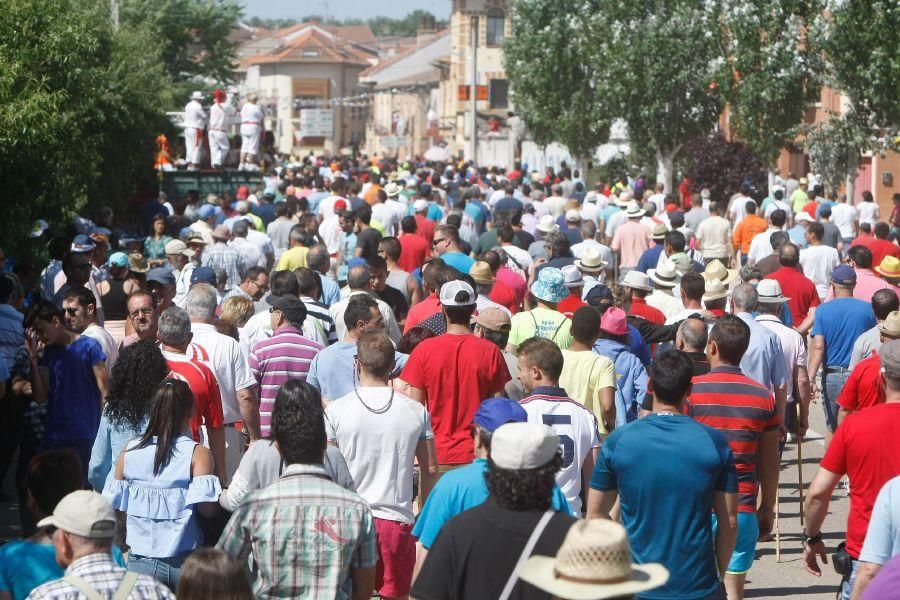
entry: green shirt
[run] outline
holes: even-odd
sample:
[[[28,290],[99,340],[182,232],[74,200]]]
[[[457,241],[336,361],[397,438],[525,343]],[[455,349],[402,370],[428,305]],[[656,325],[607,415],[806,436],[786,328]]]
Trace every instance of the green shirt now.
[[[571,320],[558,311],[539,306],[532,310],[518,313],[512,317],[508,343],[514,346],[518,346],[525,340],[535,336],[549,339],[553,341],[562,349],[568,348],[572,343],[571,328]]]

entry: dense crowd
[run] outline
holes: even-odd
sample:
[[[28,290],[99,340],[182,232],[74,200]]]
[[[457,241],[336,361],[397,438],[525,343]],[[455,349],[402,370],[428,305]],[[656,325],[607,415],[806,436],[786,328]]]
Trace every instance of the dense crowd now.
[[[859,204],[824,189],[816,176],[779,178],[768,190],[746,185],[719,199],[683,183],[674,194],[639,177],[590,184],[567,166],[546,172],[341,157],[311,157],[266,172],[259,187],[149,200],[123,225],[108,208],[51,229],[40,223],[32,237],[46,242],[51,260],[41,271],[28,257],[11,256],[0,279],[1,474],[14,469],[23,538],[0,547],[0,600],[31,598],[299,598],[540,599],[561,598],[740,599],[760,541],[773,535],[782,450],[807,435],[811,406],[821,402],[827,427],[825,456],[806,494],[803,565],[816,576],[826,555],[822,526],[835,488],[845,488],[851,503],[846,529],[825,537],[847,539],[833,556],[844,600],[895,597],[900,577],[900,454],[890,450],[900,437],[900,194],[885,222],[870,191]]]

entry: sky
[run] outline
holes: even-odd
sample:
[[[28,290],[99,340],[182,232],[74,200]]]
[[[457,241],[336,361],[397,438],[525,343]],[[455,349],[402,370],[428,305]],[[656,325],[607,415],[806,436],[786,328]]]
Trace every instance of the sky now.
[[[249,17],[257,16],[263,18],[299,18],[311,15],[331,16],[338,19],[352,18],[367,19],[380,16],[400,18],[417,9],[427,10],[439,18],[449,19],[451,0],[370,0],[366,1],[354,0],[238,0],[244,7],[245,14]]]

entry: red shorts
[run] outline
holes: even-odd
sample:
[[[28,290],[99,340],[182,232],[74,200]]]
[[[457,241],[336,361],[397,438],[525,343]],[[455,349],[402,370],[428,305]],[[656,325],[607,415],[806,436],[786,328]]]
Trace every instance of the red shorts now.
[[[407,595],[410,590],[413,571],[415,563],[415,546],[416,540],[412,534],[413,525],[389,520],[374,518],[379,554],[379,558],[376,569],[376,579],[375,588],[380,596],[391,598]]]

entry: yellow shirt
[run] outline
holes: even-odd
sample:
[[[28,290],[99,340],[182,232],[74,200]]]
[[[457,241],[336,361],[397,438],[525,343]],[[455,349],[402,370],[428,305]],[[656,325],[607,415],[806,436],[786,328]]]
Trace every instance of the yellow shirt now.
[[[571,320],[558,311],[539,306],[530,311],[520,312],[514,315],[511,320],[511,328],[508,343],[514,346],[518,346],[525,340],[535,336],[549,339],[557,344],[561,348],[568,348],[572,343],[571,328]]]
[[[562,352],[564,359],[563,369],[559,379],[559,386],[565,389],[570,398],[582,404],[595,415],[600,433],[606,434],[600,405],[598,399],[599,391],[604,388],[615,388],[616,384],[615,364],[608,358],[591,351],[573,351],[564,349]]]
[[[276,270],[286,270],[293,271],[299,268],[307,267],[307,256],[309,249],[302,246],[297,246],[284,252],[280,258],[277,264]]]

